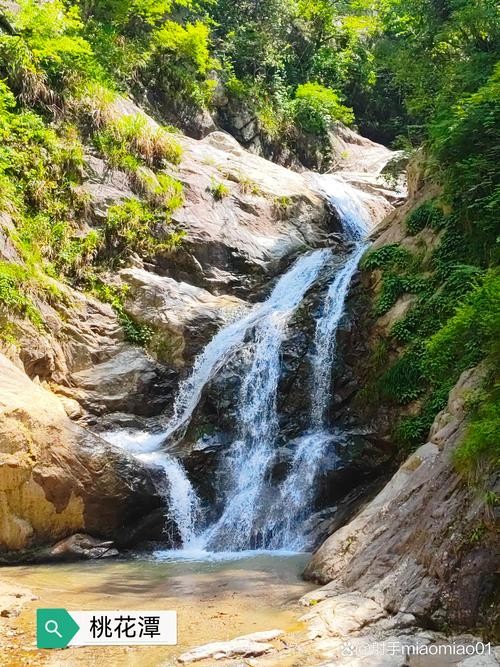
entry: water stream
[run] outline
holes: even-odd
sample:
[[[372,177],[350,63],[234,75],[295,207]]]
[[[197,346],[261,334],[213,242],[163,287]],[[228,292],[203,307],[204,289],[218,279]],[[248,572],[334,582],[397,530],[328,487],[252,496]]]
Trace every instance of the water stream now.
[[[353,247],[342,263],[334,267],[331,249],[322,249],[304,253],[278,281],[267,299],[241,314],[236,320],[219,330],[195,361],[191,374],[181,385],[175,403],[172,417],[163,432],[155,434],[115,432],[107,435],[107,439],[123,447],[143,461],[162,467],[166,474],[165,497],[182,541],[184,554],[245,551],[256,547],[275,550],[301,551],[307,544],[301,528],[311,512],[315,494],[315,480],[326,449],[330,451],[338,435],[328,424],[327,411],[331,396],[331,377],[335,362],[336,332],[344,312],[345,301],[353,275],[366,246],[363,240],[369,226],[370,215],[365,195],[334,175],[318,177],[318,187],[326,191],[342,222],[346,241],[353,243]],[[181,440],[200,399],[204,388],[238,352],[245,366],[237,402],[237,421],[234,441],[226,452],[219,473],[224,482],[223,506],[219,518],[209,527],[201,525],[200,501],[180,462],[164,451],[164,443]],[[308,291],[326,271],[331,271],[331,279],[317,319],[311,357],[309,428],[289,444],[292,454],[288,473],[269,503],[265,492],[269,484],[269,474],[276,456],[276,441],[279,431],[277,396],[281,370],[281,350],[289,322]]]

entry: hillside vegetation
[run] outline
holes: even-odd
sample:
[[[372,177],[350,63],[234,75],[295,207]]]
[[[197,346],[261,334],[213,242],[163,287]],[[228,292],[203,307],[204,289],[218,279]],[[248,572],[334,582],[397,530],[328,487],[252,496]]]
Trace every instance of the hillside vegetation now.
[[[426,177],[442,194],[414,209],[405,222],[410,235],[431,229],[437,239],[431,257],[391,244],[365,256],[363,268],[382,271],[383,283],[374,313],[385,314],[403,294],[414,294],[413,305],[381,344],[397,350],[388,367],[380,350],[372,381],[378,401],[416,408],[396,425],[394,436],[403,446],[420,444],[461,372],[483,361],[491,369],[484,389],[470,401],[473,414],[469,434],[457,454],[457,465],[474,479],[498,460],[498,384],[493,370],[499,357],[498,219],[500,204],[500,15],[495,0],[292,0],[131,0],[70,2],[23,0],[0,11],[0,215],[12,248],[10,256],[0,255],[0,339],[15,342],[16,332],[10,316],[25,317],[42,330],[47,326],[37,303],[40,299],[53,303],[65,298],[63,282],[88,290],[114,305],[131,339],[140,343],[148,335],[123,312],[123,295],[106,282],[105,275],[134,252],[146,257],[159,247],[175,248],[182,243],[182,233],[171,222],[172,213],[183,203],[183,191],[175,171],[183,153],[175,133],[192,127],[192,119],[202,112],[217,119],[221,108],[246,108],[257,120],[263,137],[294,150],[303,137],[313,138],[324,152],[329,152],[328,136],[338,121],[355,127],[371,138],[411,152],[423,147]],[[90,150],[127,174],[134,196],[110,209],[101,227],[85,225],[86,200],[79,187],[83,177],[85,151]],[[161,123],[155,130],[141,114],[121,118],[114,106],[120,95],[132,96]],[[216,189],[214,199],[226,194]]]

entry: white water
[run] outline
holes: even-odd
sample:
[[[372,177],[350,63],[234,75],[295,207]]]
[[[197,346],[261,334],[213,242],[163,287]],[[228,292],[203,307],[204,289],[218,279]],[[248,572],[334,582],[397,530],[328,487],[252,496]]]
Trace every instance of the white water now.
[[[173,416],[164,432],[153,435],[143,432],[119,431],[103,435],[107,440],[122,447],[143,461],[163,466],[168,481],[166,495],[184,545],[196,551],[203,550],[207,544],[219,540],[236,549],[245,548],[250,538],[257,497],[271,457],[277,428],[276,396],[280,370],[280,349],[289,319],[331,256],[331,250],[321,249],[302,255],[278,281],[267,300],[256,306],[242,318],[221,329],[208,344],[195,363],[191,375],[182,385],[175,403]],[[250,347],[251,366],[242,383],[239,405],[239,435],[227,455],[227,472],[230,479],[226,507],[219,521],[203,535],[195,536],[195,525],[199,512],[200,502],[181,464],[160,449],[163,442],[188,424],[205,385],[242,345],[247,332],[255,329],[254,340]]]
[[[177,527],[182,544],[186,544],[195,538],[195,529],[201,508],[199,499],[187,476],[186,472],[180,462],[175,458],[167,454],[159,448],[164,440],[164,433],[152,434],[142,431],[116,431],[102,434],[107,441],[123,448],[142,462],[160,467],[165,471],[166,481],[164,489],[165,500]]]
[[[198,404],[202,392],[207,383],[226,363],[241,346],[249,329],[257,324],[265,328],[274,319],[279,319],[280,315],[293,312],[307,290],[315,280],[321,268],[331,253],[324,249],[301,256],[287,273],[280,278],[267,300],[251,309],[244,317],[221,329],[207,345],[196,360],[191,374],[181,385],[174,406],[173,415],[163,435],[165,440],[188,425],[194,410]]]
[[[344,313],[345,301],[353,275],[357,268],[360,259],[366,247],[363,243],[359,243],[343,265],[338,271],[329,287],[323,309],[322,315],[317,321],[314,340],[314,354],[312,360],[311,393],[311,426],[316,429],[320,429],[324,427],[326,411],[331,397],[330,384],[332,371],[336,358],[336,334],[339,323]]]
[[[267,545],[269,549],[285,549],[297,552],[303,550],[305,543],[305,538],[301,530],[301,526],[311,513],[311,507],[316,492],[315,485],[319,465],[326,449],[335,441],[335,435],[326,429],[307,433],[297,438],[289,444],[295,449],[288,475],[281,485],[279,491],[279,498],[270,509],[267,529],[270,535]]]
[[[367,246],[362,240],[368,229],[368,216],[362,195],[354,188],[332,175],[328,179],[330,200],[340,215],[348,240],[355,240],[355,248],[337,271],[328,289],[321,315],[316,322],[313,350],[310,388],[311,396],[310,419],[310,430],[291,443],[295,449],[288,474],[279,489],[279,497],[269,512],[270,548],[285,548],[298,551],[305,547],[305,539],[301,528],[310,513],[315,493],[315,482],[322,461],[327,449],[331,450],[336,438],[335,434],[327,428],[326,414],[331,397],[331,378],[336,359],[336,348],[337,330],[345,309],[345,302],[354,273]],[[330,465],[335,454],[330,451]]]
[[[366,246],[362,241],[369,227],[370,215],[366,200],[369,196],[333,175],[321,177],[321,188],[325,188],[327,178],[328,196],[340,215],[347,238],[355,243],[355,247],[333,277],[316,325],[311,366],[311,384],[310,429],[289,444],[294,450],[288,474],[280,486],[277,499],[269,507],[266,495],[266,481],[276,454],[275,443],[278,432],[277,391],[281,370],[281,346],[286,334],[288,322],[305,295],[331,260],[331,250],[321,249],[302,255],[278,281],[268,299],[219,331],[196,359],[191,375],[182,383],[174,407],[173,416],[162,433],[120,432],[108,434],[107,439],[123,447],[143,461],[162,466],[167,479],[166,500],[177,526],[183,545],[182,551],[157,552],[159,558],[182,557],[196,560],[218,551],[221,558],[234,556],[235,552],[249,553],[248,548],[259,546],[285,553],[302,549],[306,543],[300,527],[311,513],[315,494],[315,482],[321,462],[327,448],[334,449],[335,433],[326,427],[326,412],[331,397],[330,384],[335,360],[336,332],[343,313],[350,282]],[[239,394],[237,436],[225,456],[220,474],[224,482],[225,497],[222,513],[216,522],[201,532],[197,527],[200,511],[200,502],[180,462],[162,451],[162,444],[170,437],[181,438],[190,421],[205,386],[238,351],[248,363]]]
[[[281,371],[280,351],[288,322],[307,291],[315,281],[331,254],[330,250],[319,250],[298,259],[294,266],[278,283],[273,293],[275,306],[257,325],[251,350],[252,363],[243,380],[238,403],[238,436],[226,456],[227,490],[224,509],[218,521],[206,531],[202,537],[204,544],[210,549],[244,549],[252,544],[255,521],[260,509],[260,498],[269,466],[275,455],[275,439],[278,432],[277,389]]]

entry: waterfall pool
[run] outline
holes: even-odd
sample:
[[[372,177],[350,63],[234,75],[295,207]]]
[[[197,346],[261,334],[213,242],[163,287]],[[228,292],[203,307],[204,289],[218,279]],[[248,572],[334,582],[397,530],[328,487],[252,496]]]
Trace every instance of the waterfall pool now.
[[[155,559],[139,555],[129,560],[83,562],[72,564],[2,567],[2,581],[31,589],[38,599],[26,605],[18,618],[1,619],[6,637],[0,637],[0,645],[13,647],[2,651],[2,665],[44,665],[65,667],[115,665],[122,667],[165,667],[177,665],[177,657],[189,648],[213,641],[228,640],[240,635],[278,628],[285,631],[287,643],[293,646],[304,639],[305,626],[297,620],[302,610],[298,605],[298,599],[315,586],[301,580],[300,575],[308,556],[304,554],[290,556],[260,552],[188,559],[175,560],[175,552],[165,552],[163,558],[159,553]],[[178,646],[152,647],[70,647],[62,651],[38,650],[35,645],[35,610],[39,607],[59,607],[76,610],[114,609],[119,610],[156,609],[162,610],[175,609],[178,613]]]

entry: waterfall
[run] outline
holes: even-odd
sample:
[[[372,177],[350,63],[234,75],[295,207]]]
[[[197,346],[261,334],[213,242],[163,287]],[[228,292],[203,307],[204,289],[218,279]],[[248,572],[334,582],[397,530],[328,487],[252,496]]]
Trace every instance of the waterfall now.
[[[191,375],[182,384],[175,403],[173,416],[163,432],[153,435],[143,432],[117,431],[103,435],[107,440],[122,447],[144,462],[154,463],[163,467],[168,481],[166,495],[184,544],[195,544],[202,549],[205,544],[223,544],[236,548],[243,548],[249,541],[259,493],[270,461],[274,453],[273,446],[277,428],[276,394],[280,373],[280,350],[288,322],[307,291],[312,286],[331,257],[330,249],[320,249],[302,255],[278,281],[267,300],[251,309],[246,315],[218,331],[196,360]],[[249,331],[255,332],[247,351],[251,359],[251,365],[243,380],[238,403],[239,434],[227,455],[227,476],[230,480],[225,508],[219,521],[202,535],[195,539],[194,524],[199,512],[199,500],[181,464],[160,449],[166,438],[177,434],[188,425],[205,385],[242,346]]]
[[[225,468],[228,484],[224,509],[219,520],[204,533],[203,542],[209,549],[240,549],[247,548],[252,544],[255,521],[261,505],[260,498],[268,470],[275,454],[274,444],[278,429],[277,400],[277,389],[281,371],[280,351],[288,322],[308,289],[314,282],[331,254],[329,250],[320,250],[300,258],[291,270],[278,283],[272,295],[274,305],[256,327],[251,351],[252,363],[244,378],[238,402],[238,436],[227,455]]]
[[[153,435],[143,431],[128,431],[121,430],[101,434],[108,441],[124,449],[143,463],[152,464],[163,469],[165,476],[165,484],[163,488],[166,503],[176,524],[182,544],[186,544],[194,539],[196,524],[201,508],[199,499],[187,476],[186,472],[180,462],[175,458],[165,453],[159,448],[164,439],[163,433]]]
[[[339,434],[327,425],[326,413],[331,396],[330,388],[332,371],[335,363],[336,333],[341,320],[350,283],[366,245],[363,241],[369,226],[370,217],[365,195],[335,175],[317,177],[319,187],[328,191],[328,198],[339,213],[347,240],[354,243],[354,247],[337,269],[332,268],[332,252],[328,249],[312,251],[300,256],[286,273],[281,276],[267,299],[239,315],[238,319],[220,329],[196,359],[191,373],[181,384],[170,420],[162,432],[154,434],[119,431],[106,435],[107,439],[123,447],[142,461],[161,466],[166,473],[165,497],[178,529],[186,553],[229,550],[243,550],[257,546],[273,549],[301,550],[306,543],[301,527],[312,512],[317,474],[326,453],[335,459],[335,443]],[[180,462],[163,451],[164,444],[169,438],[181,439],[192,418],[205,386],[237,353],[241,354],[244,373],[237,400],[237,419],[235,439],[226,453],[217,475],[223,482],[222,509],[218,520],[201,531],[198,525],[201,503]],[[281,371],[281,349],[289,321],[307,292],[324,271],[332,271],[332,277],[316,324],[311,357],[309,429],[288,444],[293,451],[287,475],[273,496],[268,481],[276,456],[276,441],[278,434],[277,392]]]
[[[164,439],[176,434],[188,425],[205,386],[227,362],[242,345],[248,330],[257,325],[266,328],[272,321],[290,315],[300,302],[304,294],[314,281],[323,265],[331,254],[329,250],[322,249],[303,255],[292,265],[291,269],[280,278],[267,300],[255,306],[244,316],[219,330],[197,358],[190,376],[181,385],[174,406],[173,415],[164,432]]]
[[[355,241],[355,247],[335,274],[327,292],[321,316],[317,319],[313,347],[311,382],[310,430],[289,444],[295,448],[288,474],[279,489],[279,498],[269,510],[268,529],[271,535],[268,547],[298,550],[304,548],[306,539],[300,528],[310,513],[315,493],[315,482],[320,465],[326,450],[331,448],[336,439],[335,431],[327,428],[325,416],[331,397],[331,377],[336,359],[336,333],[344,311],[345,301],[353,275],[367,245],[361,241],[367,230],[367,214],[362,199],[357,192],[346,191],[343,187],[329,189],[329,198],[341,217],[348,239]],[[340,183],[332,176],[328,182]]]
[[[314,340],[314,355],[312,361],[311,392],[311,426],[316,429],[324,427],[325,415],[331,397],[330,390],[330,378],[335,361],[336,337],[337,328],[344,311],[344,304],[353,275],[357,268],[360,259],[366,247],[363,243],[359,243],[336,274],[328,290],[322,315],[317,321]]]

